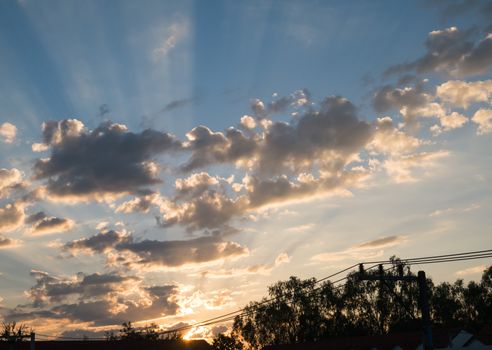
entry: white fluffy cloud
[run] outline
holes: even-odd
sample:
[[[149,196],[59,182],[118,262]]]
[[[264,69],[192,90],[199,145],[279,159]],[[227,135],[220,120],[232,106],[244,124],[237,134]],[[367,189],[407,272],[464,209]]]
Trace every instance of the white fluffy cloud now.
[[[8,143],[12,143],[14,140],[17,134],[17,127],[13,124],[8,122],[4,122],[4,123],[0,125],[0,136],[3,140],[3,142]]]
[[[492,109],[478,109],[480,110],[476,111],[472,119],[474,123],[478,124],[477,134],[481,135],[486,134],[492,132]]]
[[[456,107],[460,107],[466,110],[471,104],[476,103],[484,102],[488,103],[492,102],[492,80],[469,82],[457,80],[451,80],[453,81],[448,81],[438,86],[436,90],[436,96],[446,103]]]

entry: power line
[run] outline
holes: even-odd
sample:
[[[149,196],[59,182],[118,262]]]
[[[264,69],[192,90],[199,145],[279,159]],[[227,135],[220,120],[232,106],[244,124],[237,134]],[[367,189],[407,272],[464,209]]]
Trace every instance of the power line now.
[[[245,316],[254,313],[256,309],[263,305],[279,299],[284,296],[278,296],[273,298],[267,299],[252,306],[246,307],[227,314],[203,321],[171,330],[167,330],[159,333],[164,334],[175,332],[179,332],[190,329],[204,326],[219,323],[223,323],[234,319],[239,316]],[[355,264],[351,266],[336,273],[321,279],[314,282],[314,285],[318,284],[323,281],[327,280],[329,278],[340,274],[356,267],[359,264]],[[349,275],[344,277],[330,283],[335,284],[348,279]],[[321,290],[321,286],[312,290],[311,293]],[[335,287],[335,289],[339,289],[347,284],[343,284]],[[366,270],[370,270],[374,268],[379,265],[375,264]],[[385,270],[385,271],[395,268],[391,267]]]
[[[371,269],[380,264],[389,264],[394,265],[400,263],[400,262],[407,265],[418,264],[423,264],[421,265],[429,264],[451,262],[488,258],[492,258],[492,249],[488,250],[484,250],[450,254],[421,257],[393,260],[395,261],[389,260],[362,262],[361,264],[376,264],[368,269]],[[229,321],[240,315],[245,308],[211,319],[175,329],[171,331],[166,331],[162,333],[181,331],[197,327],[218,323]],[[262,305],[280,298],[281,297],[268,299],[259,303],[255,304],[256,308]],[[335,275],[345,272],[359,265],[359,264],[355,264],[334,274]],[[319,283],[332,277],[333,276],[328,276],[317,281]],[[340,280],[344,280],[349,277],[347,276]],[[337,283],[338,281],[332,282]]]
[[[492,258],[492,249],[487,250],[483,250],[449,254],[410,258],[393,260],[367,261],[352,265],[335,273],[315,281],[314,285],[318,284],[343,273],[351,270],[361,264],[375,264],[365,270],[367,271],[379,265],[393,265],[383,271],[387,271],[394,268],[399,264],[408,265],[413,265],[417,264],[421,265],[452,262],[464,261],[488,258]],[[256,309],[263,305],[282,298],[284,296],[279,296],[268,299],[266,299],[253,305],[209,319],[173,329],[157,332],[158,335],[170,334],[194,328],[201,327],[213,324],[227,322],[232,320],[239,316],[245,316],[254,313]],[[58,336],[42,334],[36,333],[41,336],[55,339],[78,340],[84,339],[92,340],[105,340],[106,338],[77,337]],[[347,274],[346,276],[330,283],[334,284],[341,282],[348,279],[351,274]],[[309,292],[313,293],[320,290],[322,285]],[[346,283],[333,288],[336,290],[345,286]]]
[[[411,264],[413,262],[420,265],[421,261],[446,260],[451,260],[456,258],[481,257],[488,258],[492,253],[492,249],[487,250],[475,251],[467,252],[450,254],[429,256],[412,258],[400,259],[394,261],[390,260],[372,261],[364,262],[364,264],[388,264],[395,263],[399,262]]]

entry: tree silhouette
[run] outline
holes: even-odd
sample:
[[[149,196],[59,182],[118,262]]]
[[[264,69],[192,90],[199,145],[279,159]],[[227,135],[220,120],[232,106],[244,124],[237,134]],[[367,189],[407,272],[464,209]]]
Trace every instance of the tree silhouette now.
[[[400,281],[359,280],[357,273],[352,273],[341,287],[334,286],[331,282],[316,283],[315,279],[302,280],[294,276],[286,281],[277,282],[268,288],[268,297],[256,302],[249,303],[242,314],[235,318],[231,335],[238,341],[243,342],[247,348],[261,348],[268,345],[300,343],[332,337],[362,335],[386,334],[390,332],[421,329],[418,284]],[[427,279],[431,317],[436,327],[460,327],[477,330],[486,324],[492,323],[492,266],[485,270],[479,283],[471,281],[466,286],[462,280],[458,280],[452,284],[444,282],[435,286],[431,279]],[[391,257],[394,267],[402,264],[398,258]],[[413,276],[409,268],[404,266],[403,275]],[[398,269],[392,269],[385,274],[399,274]],[[368,274],[376,272],[367,271]]]

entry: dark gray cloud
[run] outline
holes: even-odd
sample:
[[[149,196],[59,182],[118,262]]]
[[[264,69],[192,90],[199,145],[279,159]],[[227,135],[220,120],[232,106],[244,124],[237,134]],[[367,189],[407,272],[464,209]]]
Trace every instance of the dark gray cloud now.
[[[99,106],[99,110],[98,115],[99,118],[103,118],[103,117],[111,112],[111,111],[108,105],[107,104],[103,104]]]
[[[59,318],[61,317],[70,319],[74,321],[88,322],[96,326],[109,325],[119,325],[130,320],[136,321],[157,318],[177,314],[179,307],[173,299],[177,292],[177,287],[170,285],[166,286],[161,286],[156,294],[152,290],[146,289],[147,295],[145,299],[139,300],[121,300],[117,301],[107,300],[83,301],[69,304],[60,304],[49,310]],[[117,306],[121,311],[113,311]]]
[[[81,251],[92,253],[102,253],[107,252],[132,253],[135,258],[121,257],[120,261],[127,265],[155,266],[176,267],[187,264],[193,264],[213,261],[221,259],[237,257],[248,254],[248,249],[237,243],[229,241],[225,241],[217,235],[197,238],[189,240],[160,241],[156,240],[147,240],[135,241],[132,236],[112,231],[107,233],[94,235],[94,236],[67,243],[63,246],[62,250],[71,254],[75,254]]]
[[[188,142],[185,147],[193,152],[188,162],[181,167],[182,172],[188,172],[198,168],[206,166],[210,164],[233,163],[239,160],[252,157],[258,146],[259,139],[255,136],[251,137],[247,137],[242,131],[234,128],[229,128],[225,134],[220,132],[212,132],[207,126],[198,126],[193,129],[187,134]]]
[[[115,248],[121,251],[128,251],[137,255],[139,259],[136,264],[152,266],[162,266],[175,267],[190,264],[200,263],[213,261],[221,259],[242,256],[248,254],[248,249],[234,242],[224,241],[218,237],[201,237],[195,239],[187,240],[167,241],[145,240],[138,242],[129,242],[118,244]]]
[[[169,112],[173,110],[187,106],[192,104],[196,102],[198,100],[195,98],[189,98],[187,99],[180,99],[174,100],[168,103],[162,110],[162,112]]]
[[[134,276],[126,276],[115,273],[101,274],[96,273],[87,275],[80,273],[72,278],[64,279],[52,276],[45,272],[34,271],[30,274],[36,278],[36,284],[27,293],[32,301],[32,305],[20,305],[8,311],[4,318],[9,321],[24,321],[36,318],[59,319],[68,319],[75,322],[88,322],[93,326],[110,325],[118,325],[129,320],[135,321],[156,318],[176,314],[179,308],[175,300],[178,290],[175,285],[143,286],[141,279]],[[136,297],[128,296],[128,292],[133,290]]]
[[[156,194],[138,197],[123,203],[116,208],[118,212],[148,211],[151,206],[158,208],[161,214],[159,225],[166,228],[175,225],[184,226],[188,232],[228,228],[230,221],[260,207],[320,195],[341,189],[344,185],[355,184],[364,175],[358,172],[351,173],[345,168],[353,159],[372,140],[374,129],[372,125],[358,118],[356,107],[345,98],[333,96],[325,99],[315,107],[311,107],[289,122],[275,121],[265,119],[257,120],[263,130],[253,130],[257,127],[252,125],[245,132],[231,127],[225,133],[212,131],[204,126],[196,127],[187,134],[188,142],[184,142],[184,148],[191,151],[190,159],[180,168],[184,172],[189,172],[197,168],[217,164],[231,164],[248,169],[253,174],[244,178],[241,183],[233,183],[233,179],[225,179],[211,176],[204,172],[193,174],[186,178],[176,180],[174,194],[167,198]],[[251,117],[245,116],[249,119],[246,124],[251,124]]]
[[[356,171],[342,170],[345,163],[343,159],[337,164],[332,164],[333,168],[338,170],[333,172],[328,172],[322,176],[317,177],[307,174],[291,179],[285,175],[272,178],[265,178],[261,176],[250,175],[243,178],[242,183],[235,183],[230,185],[235,191],[228,191],[225,184],[219,181],[215,182],[210,181],[213,177],[205,173],[195,174],[183,180],[189,186],[195,186],[197,190],[187,189],[189,196],[180,196],[177,189],[178,196],[171,200],[163,200],[159,206],[163,217],[158,220],[161,226],[166,227],[177,225],[183,226],[190,232],[206,229],[217,229],[221,232],[227,232],[230,222],[236,218],[245,217],[249,212],[253,212],[260,208],[280,204],[291,201],[297,201],[340,191],[344,191],[348,188],[358,185],[367,175],[364,171]]]
[[[405,240],[405,237],[396,235],[392,236],[389,236],[380,238],[367,242],[361,244],[356,247],[360,248],[378,248],[393,245],[400,243]]]
[[[378,89],[374,94],[372,103],[374,108],[379,114],[394,109],[399,110],[405,107],[413,109],[420,107],[428,103],[431,97],[424,87],[423,83],[419,83],[412,87],[406,87],[402,88],[391,85],[386,85]]]
[[[371,128],[369,124],[358,119],[356,107],[345,98],[332,96],[326,98],[321,102],[318,110],[310,110],[298,119],[296,123],[274,122],[268,129],[258,151],[258,171],[265,174],[276,175],[281,174],[287,170],[294,170],[299,171],[311,170],[315,164],[321,167],[330,166],[331,161],[335,158],[347,158],[351,155],[360,151],[371,138]]]
[[[108,231],[104,231],[90,237],[68,242],[62,247],[62,251],[70,253],[76,253],[80,251],[90,252],[97,253],[103,253],[113,248],[116,244],[124,242],[130,239],[130,237],[123,233],[112,230]]]
[[[32,224],[31,231],[34,234],[39,234],[58,233],[67,231],[73,228],[74,224],[72,220],[64,218],[60,218],[51,216],[47,216],[44,212],[40,211],[27,217],[25,220],[25,223]]]
[[[425,44],[427,51],[425,55],[411,62],[395,65],[389,68],[385,73],[387,75],[404,73],[414,71],[418,73],[441,72],[451,76],[458,77],[472,76],[486,73],[492,66],[492,35],[488,34],[478,40],[476,39],[478,31],[474,28],[466,30],[459,30],[456,26],[442,30],[430,32]]]
[[[65,300],[71,296],[77,296],[77,299],[84,300],[101,297],[113,292],[123,291],[128,285],[124,282],[133,282],[141,280],[134,276],[123,276],[115,273],[103,274],[96,273],[88,275],[81,273],[78,274],[76,279],[66,280],[54,277],[45,272],[39,271],[32,271],[30,275],[36,278],[36,285],[29,290],[28,294],[31,299],[35,307],[39,307],[47,303],[59,302]]]
[[[84,199],[88,197],[96,197],[134,192],[146,187],[160,182],[155,164],[152,163],[152,157],[162,153],[180,149],[181,145],[172,135],[154,130],[148,129],[140,133],[129,132],[125,126],[108,122],[102,124],[94,130],[86,130],[83,124],[77,120],[64,120],[59,122],[55,121],[46,122],[43,126],[43,133],[44,143],[51,146],[51,154],[49,158],[37,160],[34,167],[34,175],[36,179],[46,179],[49,194],[56,197],[67,197],[75,199]]]
[[[189,142],[186,147],[193,152],[189,160],[182,168],[185,172],[211,164],[230,163],[238,162],[259,172],[268,175],[277,175],[287,171],[305,170],[310,169],[315,165],[326,164],[330,163],[330,158],[339,157],[345,158],[361,150],[371,137],[371,128],[369,124],[358,119],[356,107],[343,97],[327,97],[320,104],[318,109],[310,109],[294,121],[290,122],[268,122],[265,132],[246,135],[236,129],[228,129],[225,134],[218,132],[213,132],[204,126],[195,128],[188,134]]]

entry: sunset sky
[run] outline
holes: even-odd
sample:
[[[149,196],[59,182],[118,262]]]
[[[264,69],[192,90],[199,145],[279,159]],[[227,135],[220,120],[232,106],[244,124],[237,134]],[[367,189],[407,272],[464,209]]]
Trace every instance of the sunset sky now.
[[[292,276],[320,278],[360,261],[385,259],[391,256],[412,257],[492,248],[492,2],[479,0],[461,1],[67,1],[4,0],[0,4],[0,320],[29,323],[40,333],[58,335],[100,335],[126,321],[159,323],[164,328],[199,321],[235,310],[265,295],[269,284]],[[474,261],[412,267],[425,270],[435,281],[477,280],[488,261]],[[226,328],[220,325],[196,331],[193,337],[207,337]]]

